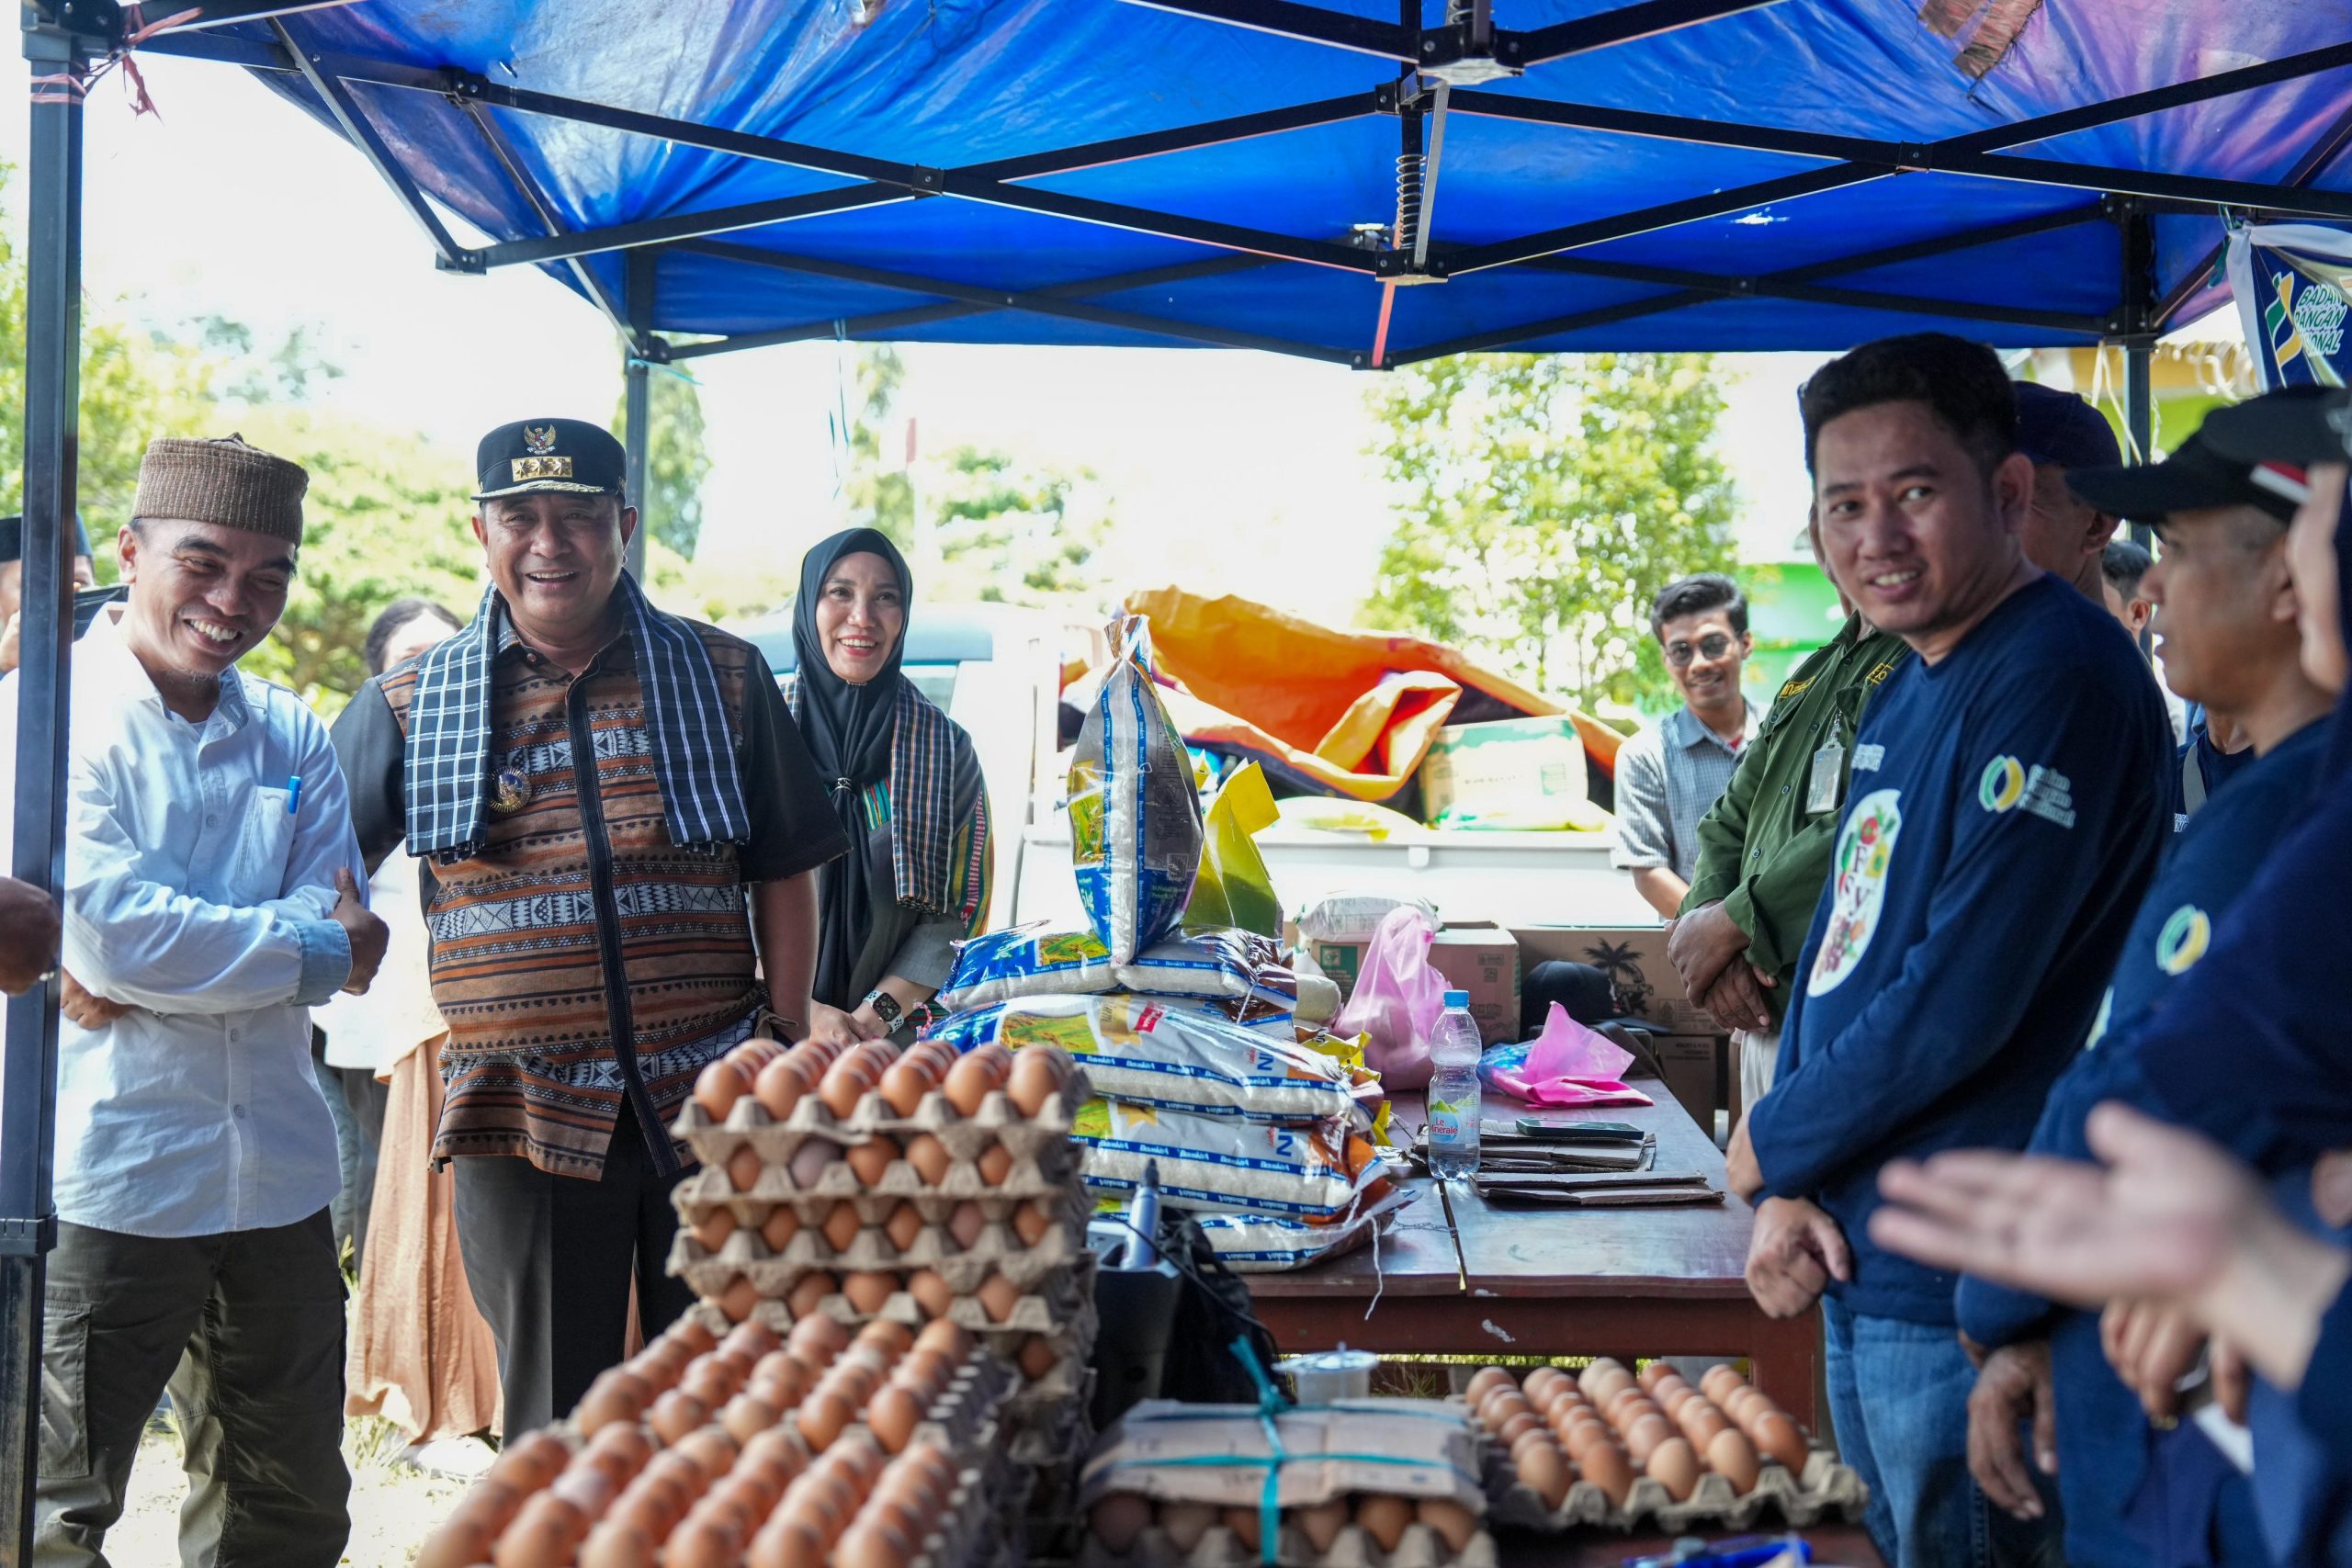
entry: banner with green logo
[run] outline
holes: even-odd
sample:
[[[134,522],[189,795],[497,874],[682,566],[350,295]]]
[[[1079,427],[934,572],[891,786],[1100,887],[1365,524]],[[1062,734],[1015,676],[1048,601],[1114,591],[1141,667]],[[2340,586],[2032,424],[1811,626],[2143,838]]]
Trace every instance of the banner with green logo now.
[[[2313,224],[2255,225],[2233,231],[2228,245],[2228,273],[2249,348],[2256,355],[2266,390],[2295,384],[2346,387],[2352,361],[2345,353],[2346,317],[2352,310],[2352,233]]]

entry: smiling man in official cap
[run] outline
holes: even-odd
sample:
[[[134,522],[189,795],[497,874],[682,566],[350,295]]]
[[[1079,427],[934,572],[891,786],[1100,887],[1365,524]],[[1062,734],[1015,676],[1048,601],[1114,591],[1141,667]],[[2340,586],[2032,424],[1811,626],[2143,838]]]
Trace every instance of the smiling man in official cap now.
[[[402,843],[424,862],[433,995],[450,1032],[440,1064],[448,1092],[433,1154],[456,1165],[456,1213],[470,1287],[497,1339],[509,1438],[568,1413],[594,1375],[622,1356],[633,1280],[644,1333],[658,1333],[692,1300],[664,1267],[677,1224],[670,1198],[688,1162],[666,1130],[701,1069],[753,1032],[772,1007],[778,1033],[805,1035],[816,942],[816,871],[847,843],[763,658],[742,638],[655,609],[622,563],[639,516],[625,497],[626,456],[610,433],[584,422],[548,417],[501,425],[480,443],[474,529],[492,582],[469,627],[363,687],[334,731],[354,789],[354,825],[371,865]]]

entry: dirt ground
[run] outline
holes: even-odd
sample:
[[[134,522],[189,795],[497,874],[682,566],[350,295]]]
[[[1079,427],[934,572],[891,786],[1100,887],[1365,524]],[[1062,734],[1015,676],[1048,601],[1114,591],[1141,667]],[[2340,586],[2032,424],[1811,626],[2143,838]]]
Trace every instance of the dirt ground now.
[[[348,1423],[344,1450],[353,1476],[350,1538],[342,1562],[353,1568],[407,1568],[426,1535],[455,1506],[468,1482],[432,1475],[394,1461],[401,1444],[381,1421]],[[176,1438],[151,1429],[135,1465],[124,1517],[107,1538],[107,1556],[124,1568],[164,1568],[177,1562],[177,1511],[187,1492]]]

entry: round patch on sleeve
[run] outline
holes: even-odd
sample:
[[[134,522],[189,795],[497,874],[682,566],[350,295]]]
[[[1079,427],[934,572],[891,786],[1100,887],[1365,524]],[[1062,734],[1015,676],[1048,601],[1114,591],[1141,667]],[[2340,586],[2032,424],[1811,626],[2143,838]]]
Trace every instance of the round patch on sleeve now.
[[[1887,875],[1903,820],[1898,803],[1900,790],[1889,789],[1866,794],[1854,803],[1841,829],[1832,863],[1831,917],[1807,983],[1808,995],[1819,996],[1833,990],[1849,976],[1874,937],[1885,893]]]
[[[2193,966],[2206,953],[2211,938],[2211,921],[2204,911],[2193,905],[2183,905],[2173,912],[2157,934],[2155,957],[2159,967],[2167,975],[2178,976]]]

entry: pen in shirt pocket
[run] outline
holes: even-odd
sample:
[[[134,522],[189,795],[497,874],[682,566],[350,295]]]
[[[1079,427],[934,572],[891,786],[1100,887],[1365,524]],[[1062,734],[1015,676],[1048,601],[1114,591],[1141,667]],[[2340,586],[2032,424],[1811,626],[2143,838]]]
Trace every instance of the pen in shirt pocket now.
[[[288,812],[289,816],[298,815],[302,782],[300,775],[289,775],[288,786]]]

